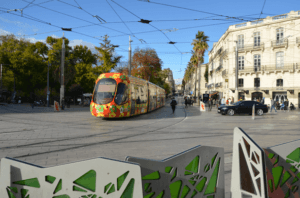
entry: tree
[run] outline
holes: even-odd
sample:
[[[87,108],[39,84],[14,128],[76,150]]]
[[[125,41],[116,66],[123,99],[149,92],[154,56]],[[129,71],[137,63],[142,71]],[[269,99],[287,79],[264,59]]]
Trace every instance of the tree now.
[[[151,80],[149,81],[155,84],[156,84],[162,81],[162,79],[159,79],[159,73],[162,69],[162,62],[160,58],[158,56],[155,50],[155,49],[148,48],[142,49],[136,48],[132,59],[132,69],[131,74],[134,76],[142,78],[146,80]]]
[[[0,37],[1,42],[0,49],[0,62],[4,64],[6,69],[8,73],[13,74],[16,84],[16,90],[22,90],[27,96],[36,89],[43,88],[45,86],[46,78],[47,65],[45,61],[45,55],[47,52],[47,46],[41,43],[32,44],[28,40],[22,39],[18,39],[13,35],[6,35]],[[11,80],[8,85],[11,89]]]
[[[206,65],[206,68],[204,76],[205,78],[206,83],[208,83],[208,65]]]
[[[202,31],[198,31],[198,33],[196,35],[196,39],[194,39],[192,43],[193,47],[193,49],[195,52],[195,54],[198,59],[197,64],[197,68],[200,62],[201,65],[204,61],[204,54],[207,49],[208,51],[208,47],[209,47],[207,42],[209,41],[208,39],[209,37],[204,35],[204,32]],[[198,96],[200,96],[200,79],[199,82]],[[196,75],[196,80],[198,77],[198,75]],[[200,104],[200,102],[198,99],[198,104]],[[197,83],[197,80],[196,81]],[[196,93],[195,94],[196,96]]]
[[[95,71],[98,74],[96,75],[100,75],[102,73],[109,72],[116,67],[117,64],[120,60],[122,56],[120,56],[116,55],[115,50],[116,46],[115,46],[109,43],[112,41],[108,40],[109,36],[107,35],[105,35],[103,40],[103,43],[100,43],[100,47],[95,47],[99,54],[97,56],[99,65],[96,66]]]
[[[167,95],[171,93],[171,88],[169,84],[168,83],[164,83],[163,89],[164,88],[167,94]]]

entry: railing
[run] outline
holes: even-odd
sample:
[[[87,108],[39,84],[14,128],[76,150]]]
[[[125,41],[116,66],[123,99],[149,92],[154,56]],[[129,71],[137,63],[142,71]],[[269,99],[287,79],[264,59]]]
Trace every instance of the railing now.
[[[264,43],[261,43],[257,44],[252,44],[240,46],[238,46],[238,51],[249,51],[256,50],[260,50],[264,48]]]
[[[288,14],[284,14],[282,15],[275,16],[271,19],[276,20],[283,19],[288,17]]]
[[[235,25],[235,28],[239,28],[245,26],[247,26],[247,23],[243,23]]]
[[[276,41],[271,41],[271,46],[274,47],[284,47],[288,45],[288,40],[274,40]]]
[[[251,25],[255,25],[258,24],[263,23],[263,19],[258,20],[254,21],[253,22],[252,20]]]
[[[240,73],[255,72],[259,72],[264,71],[262,72],[269,71],[294,71],[296,69],[300,70],[300,64],[298,63],[287,63],[283,65],[279,65],[273,64],[275,65],[262,65],[255,67],[254,66],[248,67],[244,67],[244,69],[237,71]],[[233,72],[235,73],[235,69]]]
[[[221,70],[223,67],[222,65],[219,65],[215,71],[217,72]]]
[[[228,73],[228,71],[226,69],[222,71],[222,76],[226,76]]]

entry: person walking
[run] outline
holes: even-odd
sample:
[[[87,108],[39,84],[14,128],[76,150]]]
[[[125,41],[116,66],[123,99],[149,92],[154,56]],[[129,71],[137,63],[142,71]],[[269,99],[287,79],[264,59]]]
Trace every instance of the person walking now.
[[[221,101],[221,105],[225,105],[225,97],[223,97]]]
[[[265,101],[265,98],[264,96],[261,102],[263,105]]]
[[[283,100],[282,103],[280,107],[280,110],[283,110],[285,112],[284,106],[285,107]]]
[[[186,105],[188,105],[188,101],[186,96],[185,99],[185,108],[189,107]]]
[[[30,100],[30,104],[33,110],[34,107],[34,97],[30,97],[30,98],[29,102]]]
[[[276,111],[274,104],[275,106],[274,100],[271,98],[270,97],[271,105],[270,113],[271,113],[273,108],[275,112],[276,113],[277,113],[277,109]]]
[[[211,111],[212,107],[212,102],[211,97],[208,102],[209,111]]]
[[[173,96],[171,103],[170,103],[173,113],[174,114],[177,103],[177,102]]]
[[[243,100],[241,96],[240,99],[241,102]]]
[[[215,98],[214,100],[213,98],[213,106],[215,106],[216,102]]]
[[[229,104],[229,100],[227,98],[226,103],[227,106]]]

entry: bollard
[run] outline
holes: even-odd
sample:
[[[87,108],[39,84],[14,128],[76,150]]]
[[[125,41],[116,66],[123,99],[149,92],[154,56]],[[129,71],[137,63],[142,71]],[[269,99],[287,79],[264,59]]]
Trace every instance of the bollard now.
[[[255,105],[253,105],[252,114],[252,119],[255,120]]]

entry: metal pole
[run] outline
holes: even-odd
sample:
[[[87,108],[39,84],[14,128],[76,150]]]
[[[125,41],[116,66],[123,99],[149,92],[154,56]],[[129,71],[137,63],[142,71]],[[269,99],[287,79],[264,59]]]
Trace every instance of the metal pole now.
[[[129,55],[128,60],[129,60],[128,65],[128,70],[129,70],[128,74],[130,77],[131,73],[131,44],[132,40],[130,39],[130,35],[129,37],[129,52],[128,57]]]
[[[236,60],[235,75],[235,96],[236,100],[234,101],[238,101],[239,100],[238,95],[238,41],[234,41],[236,42],[236,49],[235,47],[236,53]]]
[[[49,68],[50,64],[48,61],[48,66],[47,79],[47,107],[49,107],[49,101],[50,103],[49,98],[49,93],[50,95],[49,86]]]
[[[61,66],[61,82],[60,97],[60,105],[62,108],[62,100],[64,96],[64,67],[65,51],[64,34],[63,32],[62,45],[62,51]]]
[[[3,97],[3,93],[2,80],[2,63],[1,66],[0,70],[1,76],[0,74],[1,82],[1,86],[0,84],[1,88],[1,97]]]
[[[198,103],[196,104],[200,105],[200,88],[201,74],[201,64],[199,61],[198,66],[199,71],[198,78],[198,99],[197,97]]]

